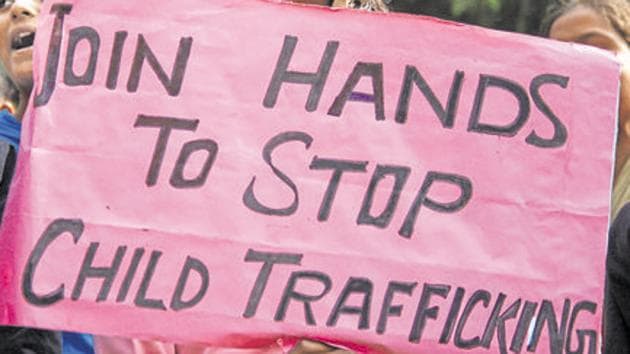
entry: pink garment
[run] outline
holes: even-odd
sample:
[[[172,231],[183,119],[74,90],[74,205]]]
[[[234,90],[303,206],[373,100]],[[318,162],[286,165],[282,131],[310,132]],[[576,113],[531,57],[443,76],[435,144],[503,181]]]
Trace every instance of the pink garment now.
[[[112,337],[94,336],[94,344],[95,354],[285,354],[289,352],[291,346],[288,346],[279,344],[269,348],[243,349],[225,348],[209,347],[198,345],[189,344],[183,345],[159,342],[155,341],[146,341],[142,340]]]

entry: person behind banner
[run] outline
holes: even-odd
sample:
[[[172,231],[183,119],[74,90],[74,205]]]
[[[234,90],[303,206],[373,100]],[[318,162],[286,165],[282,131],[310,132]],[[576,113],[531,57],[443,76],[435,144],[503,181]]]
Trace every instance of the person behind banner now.
[[[612,216],[615,220],[610,230],[606,268],[606,279],[604,325],[604,353],[630,353],[630,203],[630,136],[630,3],[626,0],[572,0],[558,2],[549,7],[542,29],[543,34],[554,39],[585,44],[608,50],[614,53],[622,64],[618,135],[615,160],[616,161],[612,208]]]
[[[630,3],[626,0],[564,0],[552,4],[548,9],[547,14],[543,20],[541,32],[544,36],[563,41],[581,43],[610,51],[615,54],[622,64],[618,135],[615,160],[615,178],[612,208],[612,216],[616,216],[620,209],[630,198],[630,163],[628,163],[630,155],[630,43]]]

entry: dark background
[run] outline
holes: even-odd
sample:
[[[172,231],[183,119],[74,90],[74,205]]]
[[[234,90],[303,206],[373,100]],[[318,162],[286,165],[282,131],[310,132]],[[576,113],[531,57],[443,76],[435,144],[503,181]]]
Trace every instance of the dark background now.
[[[393,11],[428,15],[445,19],[504,30],[533,34],[538,34],[539,25],[548,4],[556,0],[383,0]],[[346,0],[291,0],[297,2],[324,5],[332,3],[336,6],[345,6]]]
[[[446,19],[489,27],[503,30],[537,34],[542,17],[550,0],[391,0],[390,7],[395,11],[429,15]]]

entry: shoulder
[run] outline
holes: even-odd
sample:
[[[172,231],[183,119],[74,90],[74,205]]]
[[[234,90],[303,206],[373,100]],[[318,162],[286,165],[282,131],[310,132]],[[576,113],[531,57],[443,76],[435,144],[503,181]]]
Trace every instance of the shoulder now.
[[[622,232],[630,227],[630,203],[626,203],[620,210],[614,220],[611,228],[611,232]]]
[[[630,202],[622,207],[614,220],[609,232],[608,247],[608,269],[610,273],[611,269],[611,265],[613,269],[620,266],[630,271]]]

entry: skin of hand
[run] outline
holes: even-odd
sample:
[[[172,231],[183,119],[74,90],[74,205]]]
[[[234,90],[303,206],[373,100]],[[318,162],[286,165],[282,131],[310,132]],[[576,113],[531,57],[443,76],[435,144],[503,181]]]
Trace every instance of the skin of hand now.
[[[323,343],[306,340],[301,340],[288,354],[353,354],[354,352],[346,350],[340,349],[327,345]]]

